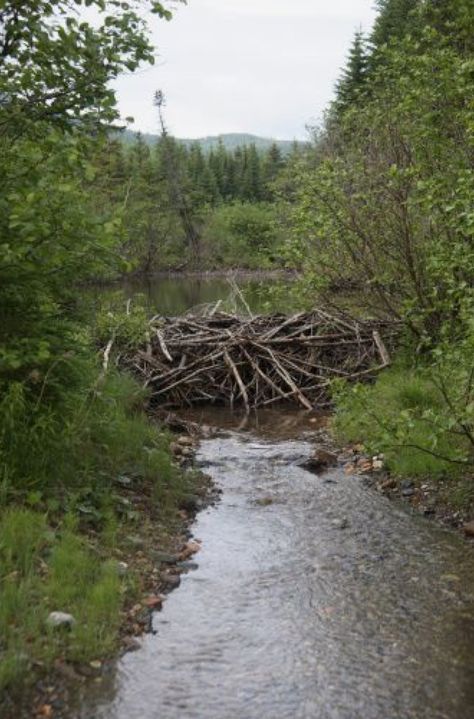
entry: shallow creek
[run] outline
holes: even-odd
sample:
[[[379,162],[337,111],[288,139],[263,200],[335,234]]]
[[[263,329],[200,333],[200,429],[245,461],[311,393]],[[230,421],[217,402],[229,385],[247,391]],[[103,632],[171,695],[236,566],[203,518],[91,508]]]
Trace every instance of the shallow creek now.
[[[457,536],[413,515],[364,486],[362,479],[345,475],[341,468],[317,477],[297,465],[314,447],[310,426],[274,411],[258,426],[224,430],[221,435],[203,442],[197,459],[223,490],[222,502],[200,514],[193,533],[202,541],[202,551],[195,557],[199,567],[182,577],[181,587],[169,596],[162,612],[154,616],[155,635],[146,636],[141,650],[124,656],[101,688],[90,692],[77,716],[83,719],[407,719],[469,719],[474,716],[474,552]]]

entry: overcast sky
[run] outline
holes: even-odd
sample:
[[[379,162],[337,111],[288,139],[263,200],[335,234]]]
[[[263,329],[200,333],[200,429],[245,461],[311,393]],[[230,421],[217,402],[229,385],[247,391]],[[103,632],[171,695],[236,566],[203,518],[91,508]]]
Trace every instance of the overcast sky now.
[[[354,33],[358,28],[369,29],[374,19],[373,0],[189,0],[188,5],[179,7],[170,23],[151,18],[153,36],[159,55],[154,67],[120,79],[117,83],[119,103],[123,117],[130,115],[136,119],[132,129],[148,132],[158,132],[152,99],[157,88],[164,90],[167,99],[166,116],[170,131],[178,137],[195,137],[231,132],[245,132],[282,139],[305,138],[305,124],[317,121],[332,95],[335,83]]]

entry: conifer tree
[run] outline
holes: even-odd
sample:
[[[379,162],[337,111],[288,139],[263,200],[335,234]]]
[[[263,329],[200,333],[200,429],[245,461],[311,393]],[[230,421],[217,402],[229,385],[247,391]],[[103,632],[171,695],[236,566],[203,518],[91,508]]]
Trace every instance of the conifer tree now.
[[[273,194],[270,188],[271,183],[273,183],[284,166],[284,162],[282,153],[277,144],[274,142],[266,154],[263,163],[263,169],[264,186],[263,190],[265,199],[271,199]]]
[[[360,30],[355,33],[353,42],[350,49],[346,66],[336,86],[336,110],[338,114],[356,101],[365,84],[367,70],[368,58],[365,39],[363,34]]]
[[[371,44],[375,50],[390,42],[391,40],[403,37],[410,29],[414,25],[414,21],[412,13],[420,4],[420,0],[376,0],[376,5],[379,10],[370,39]]]
[[[244,153],[245,161],[242,182],[242,198],[249,201],[261,199],[262,190],[261,183],[260,159],[255,144],[253,144],[246,148],[245,147],[246,153]]]

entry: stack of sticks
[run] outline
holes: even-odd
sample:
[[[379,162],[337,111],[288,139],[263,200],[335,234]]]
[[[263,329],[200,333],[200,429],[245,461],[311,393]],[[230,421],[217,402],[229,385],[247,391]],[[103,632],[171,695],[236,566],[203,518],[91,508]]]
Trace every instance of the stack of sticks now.
[[[297,403],[308,410],[328,407],[330,403],[330,386],[335,377],[353,381],[371,378],[390,363],[389,350],[399,329],[392,322],[375,320],[357,321],[343,314],[332,314],[321,309],[288,316],[280,315],[241,317],[214,310],[200,315],[192,314],[172,318],[156,317],[151,320],[147,344],[122,359],[121,363],[143,379],[144,386],[150,387],[153,401],[167,407],[179,407],[207,403],[244,406],[248,413],[252,408],[266,407],[280,401]]]

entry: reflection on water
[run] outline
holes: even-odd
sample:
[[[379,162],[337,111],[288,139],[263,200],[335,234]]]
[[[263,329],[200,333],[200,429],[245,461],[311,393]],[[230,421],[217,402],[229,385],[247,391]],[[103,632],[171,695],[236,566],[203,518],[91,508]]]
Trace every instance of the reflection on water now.
[[[141,651],[124,657],[108,683],[90,694],[76,717],[103,719],[470,719],[474,714],[474,555],[460,538],[404,511],[337,469],[319,477],[304,471],[297,463],[313,449],[308,439],[293,440],[292,427],[282,428],[287,416],[283,411],[266,415],[260,436],[254,426],[246,433],[232,431],[202,443],[199,459],[225,492],[221,504],[200,514],[194,533],[203,541],[198,570],[184,576],[180,589],[169,596],[163,611],[155,617],[156,636],[145,637]],[[307,433],[314,418],[297,412],[294,418]]]
[[[228,280],[223,277],[163,277],[135,278],[113,286],[95,288],[94,293],[95,297],[102,300],[119,295],[124,301],[141,296],[151,314],[177,315],[204,304],[214,304],[221,299],[223,303],[222,308],[231,311],[242,310],[242,306]],[[285,293],[277,298],[273,295],[275,288],[289,286],[291,280],[259,279],[244,276],[237,279],[237,283],[252,311],[256,313],[273,310],[286,311],[292,305]]]

